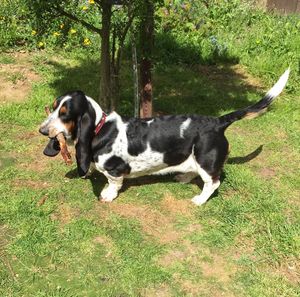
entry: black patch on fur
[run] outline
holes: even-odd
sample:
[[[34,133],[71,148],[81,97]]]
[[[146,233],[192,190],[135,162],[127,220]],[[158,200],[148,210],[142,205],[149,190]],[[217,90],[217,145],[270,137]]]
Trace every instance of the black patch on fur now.
[[[164,154],[164,163],[170,166],[178,165],[179,164],[186,160],[192,151],[193,139],[189,130],[191,125],[185,130],[184,137],[180,137],[180,128],[183,122],[187,120],[189,116],[163,116],[155,119],[151,124],[150,146],[154,150],[160,152]]]
[[[223,167],[223,165],[227,157],[228,153],[228,146],[229,148],[228,142],[223,133],[224,132],[220,132],[211,131],[202,135],[198,139],[195,145],[194,149],[194,153],[196,160],[205,171],[214,178],[219,176]]]
[[[92,145],[93,158],[95,162],[98,160],[98,156],[104,154],[110,153],[112,150],[112,146],[114,143],[118,135],[119,130],[118,132],[117,126],[115,121],[107,121],[102,127],[99,133],[93,138]]]
[[[104,168],[111,176],[118,177],[124,175],[129,174],[131,170],[131,168],[128,163],[124,162],[125,161],[121,158],[117,156],[113,156],[107,160],[104,164]]]
[[[133,156],[137,156],[145,151],[147,147],[147,143],[149,131],[149,126],[147,122],[148,121],[152,119],[139,119],[133,118],[128,121],[127,131],[126,129],[126,131],[128,143],[128,153]]]
[[[43,152],[45,156],[53,157],[57,155],[60,151],[60,147],[59,142],[56,138],[53,138],[49,139],[49,142],[45,148]]]

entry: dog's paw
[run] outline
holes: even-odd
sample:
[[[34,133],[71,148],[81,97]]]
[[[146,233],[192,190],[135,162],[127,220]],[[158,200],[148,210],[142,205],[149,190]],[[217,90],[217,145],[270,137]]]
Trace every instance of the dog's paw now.
[[[112,189],[109,187],[108,187],[103,190],[102,189],[101,196],[102,199],[100,200],[103,202],[111,202],[118,196],[118,192],[116,190]]]
[[[174,177],[175,182],[176,181],[182,183],[190,183],[196,176],[197,175],[191,172],[187,172],[189,173],[179,174]]]
[[[206,197],[201,197],[201,195],[197,195],[193,197],[191,201],[196,205],[198,206],[200,205],[202,205],[208,200],[204,198]]]

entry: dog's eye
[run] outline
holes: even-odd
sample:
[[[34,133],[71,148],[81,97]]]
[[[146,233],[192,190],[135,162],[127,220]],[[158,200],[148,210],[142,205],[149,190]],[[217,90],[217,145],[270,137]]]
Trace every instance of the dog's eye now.
[[[59,115],[62,116],[60,115],[65,115],[67,112],[67,108],[64,106],[62,106],[59,111]]]

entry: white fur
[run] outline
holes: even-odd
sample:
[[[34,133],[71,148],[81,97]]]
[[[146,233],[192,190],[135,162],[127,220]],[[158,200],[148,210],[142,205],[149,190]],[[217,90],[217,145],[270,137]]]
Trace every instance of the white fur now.
[[[53,131],[55,134],[56,135],[51,135],[49,136],[53,137],[62,132],[67,136],[69,132],[67,131],[65,126],[59,117],[59,111],[62,106],[67,100],[71,99],[71,96],[65,96],[61,101],[59,105],[47,118],[42,124],[41,127],[49,126],[49,131]]]
[[[107,177],[108,181],[108,186],[102,190],[101,195],[103,203],[104,202],[110,202],[114,200],[118,195],[118,191],[121,189],[123,182],[123,177],[113,177],[106,172],[104,172],[104,175]]]
[[[127,152],[128,140],[127,142],[126,127],[127,125],[123,122],[121,118],[117,113],[113,112],[111,114],[107,116],[106,121],[107,122],[112,121],[116,121],[117,127],[119,131],[119,132],[112,147],[112,151],[110,153],[104,154],[98,157],[98,161],[94,163],[96,167],[99,171],[104,172],[104,165],[105,161],[114,155],[118,156],[122,158],[128,154]]]
[[[204,186],[202,191],[200,195],[196,195],[192,200],[193,203],[197,205],[201,205],[205,203],[214,192],[219,186],[221,181],[217,180],[214,181],[210,175],[204,170],[200,167],[200,166],[196,161],[196,165],[198,169],[198,172],[202,179],[204,183]]]
[[[95,100],[88,96],[86,96],[87,99],[90,103],[94,109],[96,114],[95,125],[96,126],[100,121],[103,115],[103,112],[101,108],[96,102]]]
[[[107,117],[106,122],[111,121],[115,121],[119,132],[112,147],[112,152],[98,156],[98,159],[95,163],[95,167],[107,177],[108,181],[108,185],[101,193],[102,201],[109,202],[116,198],[119,190],[122,186],[123,181],[123,177],[112,177],[105,169],[104,164],[111,156],[117,156],[121,158],[130,165],[131,169],[130,173],[124,177],[130,178],[147,175],[159,175],[177,172],[185,173],[181,177],[185,182],[189,182],[198,174],[202,177],[204,184],[203,192],[199,195],[195,196],[192,200],[196,205],[204,204],[210,196],[219,185],[219,181],[213,181],[211,177],[202,169],[195,159],[193,150],[191,154],[185,161],[178,165],[174,166],[169,166],[163,162],[163,154],[153,150],[148,142],[147,149],[142,153],[136,156],[133,156],[128,153],[128,143],[126,131],[127,129],[127,124],[123,122],[121,118],[117,113],[114,112]],[[180,127],[180,133],[183,137],[184,132],[188,127],[190,125],[191,119],[187,119]]]
[[[281,93],[285,86],[288,80],[290,71],[290,68],[288,68],[283,74],[272,88],[268,91],[267,96],[269,96],[273,98],[278,96]]]
[[[189,118],[181,124],[180,129],[180,137],[183,138],[184,138],[184,131],[187,130],[191,122],[191,119]]]
[[[148,126],[150,126],[150,124],[155,120],[153,119],[147,121]]]
[[[112,147],[112,152],[98,156],[98,161],[94,164],[99,171],[104,172],[104,164],[106,160],[115,155],[123,159],[125,162],[130,164],[131,170],[130,175],[126,176],[128,178],[141,176],[149,174],[168,166],[163,163],[163,154],[156,152],[152,150],[149,143],[146,150],[142,153],[137,156],[132,156],[128,154],[128,144],[126,132],[127,126],[122,120],[120,116],[114,112],[107,117],[106,122],[114,120],[116,121],[119,132]]]
[[[182,163],[178,165],[174,166],[170,166],[153,173],[155,175],[161,175],[173,173],[178,172],[184,173],[193,172],[197,172],[197,168],[195,162],[193,154],[193,151],[192,154]]]

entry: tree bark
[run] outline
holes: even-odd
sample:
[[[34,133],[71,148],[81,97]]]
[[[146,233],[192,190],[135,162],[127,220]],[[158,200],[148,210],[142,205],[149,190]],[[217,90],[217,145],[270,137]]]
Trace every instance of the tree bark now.
[[[100,86],[100,91],[99,102],[102,108],[106,111],[110,111],[111,105],[111,83],[110,66],[111,68],[110,61],[110,30],[111,24],[112,6],[109,0],[102,0],[101,3],[102,12],[101,45],[101,51]]]
[[[141,54],[140,73],[141,87],[140,110],[140,117],[145,118],[152,117],[152,99],[153,95],[152,84],[152,77],[151,73],[152,67],[152,55],[154,36],[154,5],[152,0],[145,0],[144,5],[144,10],[143,17],[141,22],[140,35]]]
[[[131,33],[132,54],[132,64],[133,72],[134,90],[134,117],[139,117],[139,112],[140,96],[139,91],[138,72],[137,53],[136,45],[133,33]]]

